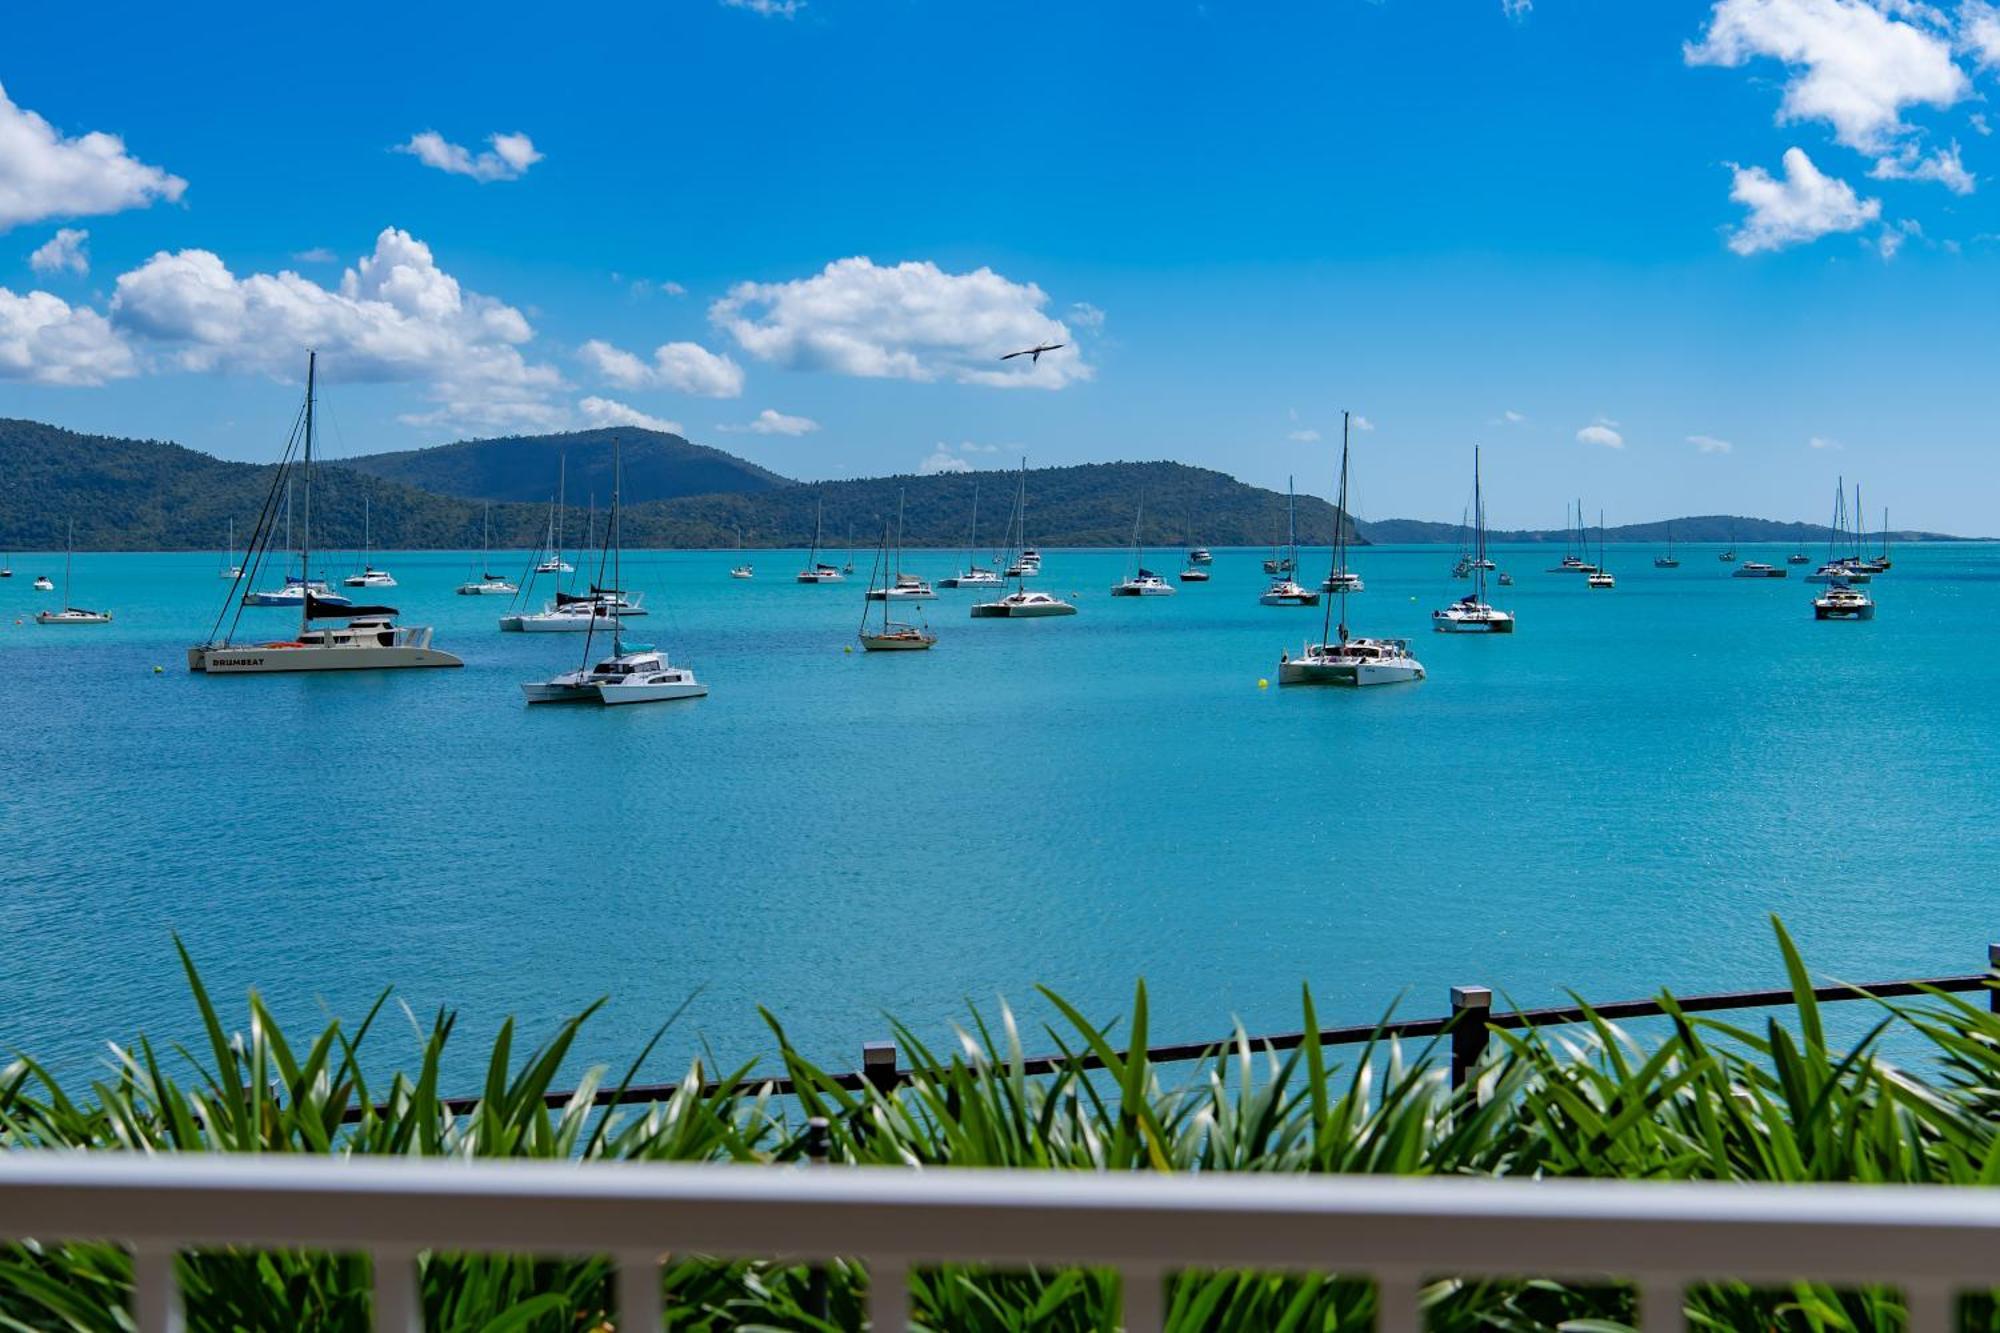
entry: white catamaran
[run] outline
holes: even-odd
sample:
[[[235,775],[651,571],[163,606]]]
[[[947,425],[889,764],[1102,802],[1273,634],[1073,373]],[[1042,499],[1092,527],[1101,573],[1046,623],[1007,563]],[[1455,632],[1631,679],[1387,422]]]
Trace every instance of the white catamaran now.
[[[1421,681],[1425,676],[1424,666],[1410,653],[1408,640],[1350,637],[1346,620],[1346,593],[1337,594],[1342,614],[1335,634],[1332,620],[1333,598],[1328,599],[1320,642],[1306,644],[1297,658],[1282,654],[1278,672],[1280,685],[1325,684],[1353,687]],[[1348,511],[1349,454],[1349,415],[1343,412],[1343,439],[1337,510],[1342,519]],[[1334,537],[1333,569],[1344,568],[1347,526],[1344,521],[1337,524]]]
[[[248,595],[237,595],[248,580],[238,580],[217,618],[208,641],[187,649],[189,671],[216,675],[463,666],[462,659],[431,647],[432,630],[427,627],[399,627],[394,623],[395,607],[357,606],[323,596],[308,585],[301,589],[301,625],[295,639],[241,643],[232,638]],[[300,553],[302,569],[310,567],[312,460],[317,354],[309,354],[303,429],[302,475],[305,525]],[[293,444],[288,443],[258,526],[246,552],[245,564],[252,577],[271,547],[270,517],[279,485],[289,486]]]
[[[1144,509],[1143,491],[1138,500],[1131,542],[1131,566],[1126,576],[1110,589],[1113,597],[1154,597],[1175,595],[1176,589],[1155,572],[1145,567],[1144,548],[1140,541],[1140,531]]]

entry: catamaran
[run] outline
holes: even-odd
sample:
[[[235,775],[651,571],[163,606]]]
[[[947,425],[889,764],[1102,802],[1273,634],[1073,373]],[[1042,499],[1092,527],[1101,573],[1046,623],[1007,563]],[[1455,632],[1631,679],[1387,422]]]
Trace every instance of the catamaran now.
[[[301,626],[295,639],[252,643],[234,643],[233,636],[249,596],[235,596],[246,580],[238,580],[217,618],[208,641],[187,649],[188,670],[208,674],[260,674],[315,671],[463,666],[461,659],[431,647],[432,631],[427,627],[399,627],[394,623],[395,607],[355,605],[322,596],[308,587],[301,595]],[[309,569],[316,355],[309,353],[303,432],[302,474],[305,526],[300,551],[301,567]],[[246,552],[246,569],[253,576],[271,547],[269,520],[278,485],[289,487],[295,439],[287,444],[260,522]],[[232,603],[237,607],[237,619],[230,619]]]
[[[524,682],[520,687],[528,704],[585,702],[612,705],[678,700],[705,696],[709,692],[689,668],[673,666],[665,654],[649,645],[626,645],[622,639],[622,619],[612,616],[608,628],[612,638],[612,655],[592,663],[595,624],[587,629],[582,658],[583,665],[543,681]],[[610,561],[611,586],[615,587],[620,579],[622,560],[621,504],[622,468],[620,444],[614,439],[614,493],[604,549],[599,552],[598,580],[603,580],[607,556]]]
[[[1336,636],[1332,619],[1334,599],[1328,598],[1320,642],[1306,644],[1297,658],[1282,653],[1278,671],[1280,685],[1325,684],[1355,687],[1419,681],[1426,675],[1422,664],[1410,653],[1408,640],[1350,637],[1346,620],[1346,593],[1339,596],[1340,616]],[[1344,412],[1342,456],[1338,491],[1337,515],[1342,518],[1348,513],[1349,452],[1349,414]],[[1343,568],[1348,527],[1344,521],[1335,526],[1333,568]]]
[[[1145,567],[1144,549],[1140,542],[1140,531],[1143,518],[1144,497],[1141,491],[1136,509],[1130,551],[1132,564],[1125,577],[1110,589],[1113,597],[1154,597],[1175,595],[1176,589],[1155,572]]]
[[[1834,581],[1827,590],[1813,601],[1815,620],[1847,620],[1852,621],[1873,620],[1876,605],[1867,594],[1843,581]]]
[[[458,586],[456,590],[459,595],[475,596],[486,595],[514,595],[520,590],[517,585],[503,576],[490,572],[487,567],[490,563],[490,502],[486,502],[482,514],[482,559],[478,567],[479,575]]]
[[[371,497],[364,495],[364,566],[361,572],[346,577],[343,582],[346,587],[397,587],[396,580],[389,572],[372,567],[372,512]]]
[[[1832,527],[1829,535],[1827,560],[1804,579],[1809,584],[1831,584],[1838,581],[1853,585],[1866,584],[1872,581],[1872,571],[1858,565],[1857,555],[1840,553],[1848,535],[1844,477],[1837,479]]]
[[[1470,572],[1474,584],[1472,592],[1442,609],[1433,612],[1432,619],[1434,632],[1463,633],[1511,634],[1516,626],[1511,612],[1492,607],[1486,600],[1486,576],[1494,563],[1486,557],[1486,535],[1479,449],[1475,447],[1475,487],[1473,504],[1474,534]]]
[[[957,573],[940,580],[938,586],[948,588],[1004,588],[1004,580],[995,569],[978,564],[976,558],[979,481],[974,477],[965,566]]]
[[[65,556],[65,575],[62,587],[64,607],[58,611],[39,611],[35,617],[36,623],[42,625],[86,625],[111,623],[112,612],[77,608],[70,600],[73,551],[74,525],[72,518],[69,522]]]
[[[1016,590],[992,601],[975,603],[970,610],[971,618],[1042,618],[1077,615],[1077,606],[1046,593],[1026,588],[1026,579],[1039,570],[1040,562],[1038,552],[1031,568],[1024,549],[1020,557],[1008,561],[1008,576],[1016,581]],[[1016,500],[1007,538],[1011,555],[1017,530],[1021,540],[1026,542],[1025,457],[1020,466]]]
[[[819,554],[823,528],[823,495],[817,499],[814,532],[811,549],[806,567],[796,575],[795,581],[804,584],[838,583],[845,577],[840,569],[820,559]]]

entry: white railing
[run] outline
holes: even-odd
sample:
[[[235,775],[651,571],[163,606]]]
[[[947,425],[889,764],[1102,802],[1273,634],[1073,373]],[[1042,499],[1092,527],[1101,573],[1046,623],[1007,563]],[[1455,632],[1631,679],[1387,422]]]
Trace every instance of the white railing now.
[[[1625,1281],[1637,1286],[1645,1333],[1681,1329],[1681,1288],[1693,1281],[1880,1283],[1905,1292],[1912,1333],[1941,1333],[1954,1326],[1957,1293],[1992,1287],[2000,1270],[2000,1190],[1890,1186],[1804,1186],[1212,1174],[1204,1176],[866,1168],[818,1170],[722,1166],[20,1153],[0,1155],[0,1239],[95,1240],[129,1245],[136,1257],[136,1317],[140,1333],[176,1333],[182,1326],[171,1258],[180,1249],[227,1246],[366,1252],[374,1257],[374,1328],[399,1333],[421,1330],[414,1257],[424,1250],[615,1256],[620,1331],[662,1327],[661,1260],[668,1253],[812,1261],[841,1257],[869,1264],[871,1327],[906,1329],[911,1267],[959,1261],[1009,1267],[1084,1265],[1113,1268],[1124,1276],[1124,1327],[1149,1333],[1163,1327],[1165,1275],[1186,1268],[1340,1273],[1379,1282],[1381,1331],[1414,1333],[1421,1284],[1443,1276]]]

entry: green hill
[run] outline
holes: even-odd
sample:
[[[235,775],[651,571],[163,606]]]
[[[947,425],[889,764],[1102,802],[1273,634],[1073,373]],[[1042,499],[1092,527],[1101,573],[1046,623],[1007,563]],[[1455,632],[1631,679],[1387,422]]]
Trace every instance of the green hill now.
[[[629,426],[538,436],[521,436],[465,441],[415,450],[361,456],[337,460],[343,467],[440,495],[498,502],[547,502],[556,493],[559,462],[566,472],[568,495],[581,502],[593,494],[606,503],[612,489],[613,441],[621,443],[625,499],[631,503],[722,492],[756,493],[793,485],[789,479],[722,451],[692,443],[680,436]]]
[[[1703,515],[1608,527],[1604,539],[1610,542],[1652,542],[1664,544],[1670,530],[1676,543],[1781,543],[1811,547],[1814,542],[1823,546],[1832,534],[1828,525],[1725,515]],[[1418,520],[1388,519],[1361,523],[1362,529],[1378,544],[1454,543],[1460,540],[1459,525]],[[1567,536],[1561,529],[1489,530],[1489,541],[1563,543]],[[1892,531],[1891,542],[1965,540],[1944,534],[1922,531]],[[1587,532],[1592,544],[1597,540],[1597,527],[1590,525]],[[1871,529],[1867,536],[1872,543],[1880,535]]]

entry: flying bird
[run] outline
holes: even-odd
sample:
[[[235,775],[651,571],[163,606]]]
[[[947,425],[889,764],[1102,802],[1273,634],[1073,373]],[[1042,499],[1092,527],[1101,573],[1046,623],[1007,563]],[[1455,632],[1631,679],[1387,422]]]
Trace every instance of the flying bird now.
[[[1023,355],[1030,355],[1033,362],[1038,363],[1041,354],[1059,349],[1067,345],[1062,343],[1046,344],[1039,345],[1006,354],[999,358],[1004,361]]]

